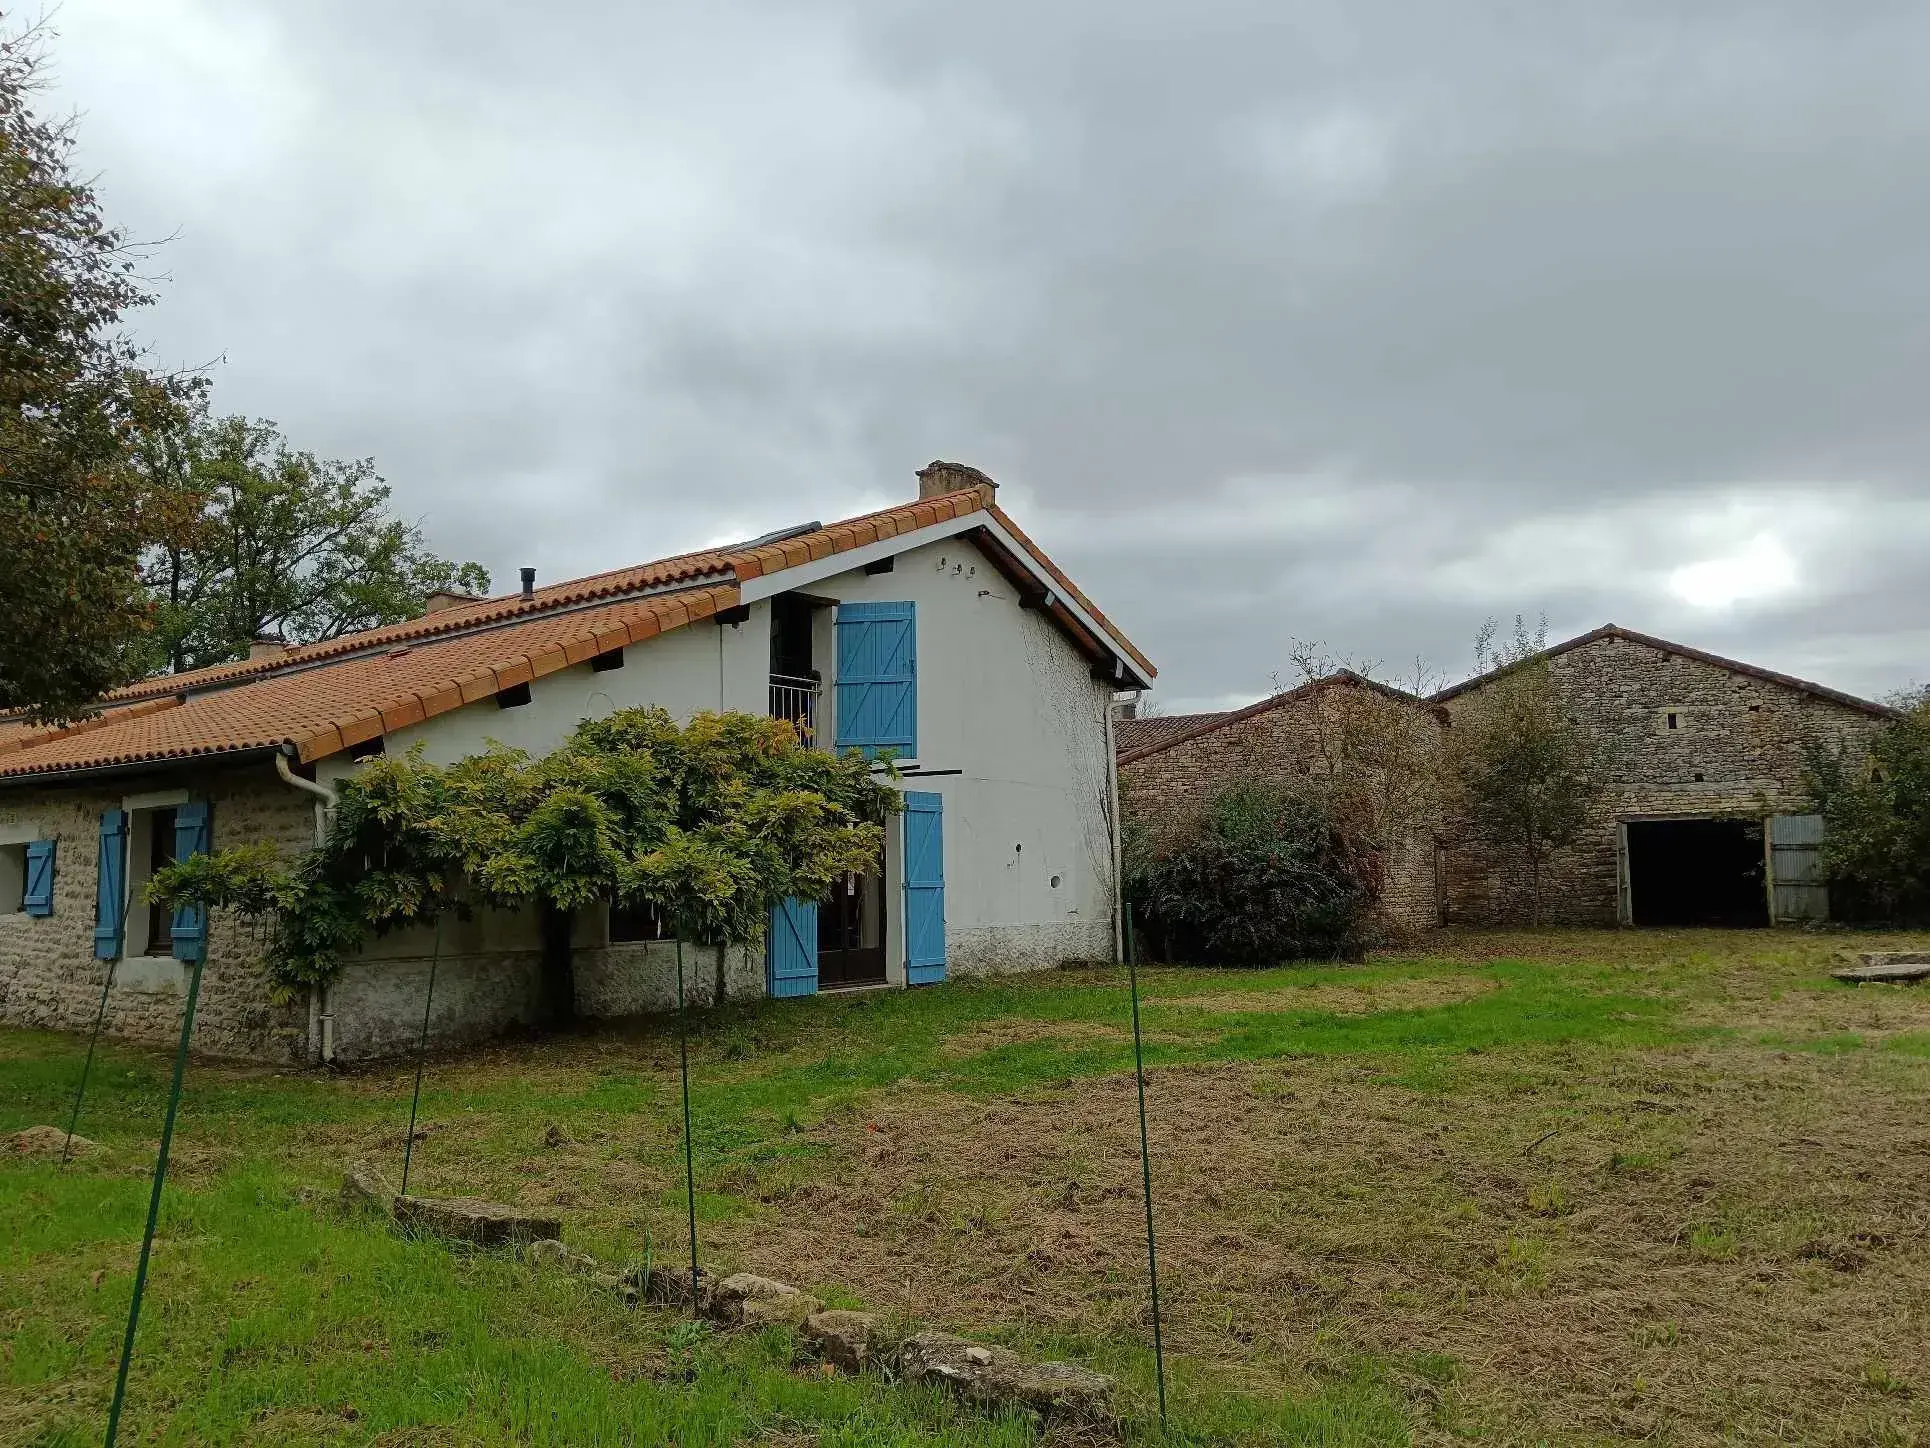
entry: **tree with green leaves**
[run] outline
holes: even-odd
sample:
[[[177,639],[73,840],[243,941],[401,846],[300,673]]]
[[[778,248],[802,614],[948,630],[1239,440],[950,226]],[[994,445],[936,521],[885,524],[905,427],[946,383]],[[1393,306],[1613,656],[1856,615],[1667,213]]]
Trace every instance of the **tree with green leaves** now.
[[[196,512],[191,499],[154,481],[133,463],[137,439],[178,426],[200,385],[195,379],[158,374],[122,329],[123,314],[152,300],[136,269],[141,251],[104,220],[95,190],[72,173],[73,121],[46,122],[35,114],[41,32],[0,33],[0,560],[0,710],[23,710],[39,720],[60,721],[80,717],[101,694],[139,671],[139,646],[153,612],[137,566],[145,551],[183,539]]]
[[[1459,813],[1472,835],[1518,864],[1525,878],[1531,925],[1540,923],[1545,869],[1551,856],[1578,840],[1608,784],[1615,759],[1612,739],[1593,731],[1570,714],[1546,656],[1546,623],[1533,630],[1517,615],[1512,639],[1497,643],[1495,622],[1485,624],[1476,642],[1477,670],[1495,676],[1467,696],[1447,737]]]
[[[1832,913],[1859,914],[1897,923],[1930,923],[1930,686],[1894,698],[1898,716],[1865,745],[1844,743],[1832,748],[1815,742],[1806,749],[1806,773],[1814,809],[1824,817],[1823,859],[1833,887]]]
[[[290,447],[271,421],[223,417],[197,419],[184,428],[144,439],[142,465],[156,485],[194,498],[197,508],[193,533],[149,550],[142,570],[158,616],[149,663],[176,672],[244,658],[256,637],[270,634],[294,643],[313,642],[418,616],[428,596],[439,591],[486,592],[490,575],[476,562],[453,563],[429,551],[420,528],[389,512],[390,492],[369,460],[330,460]]]
[[[500,746],[443,767],[415,755],[375,758],[342,784],[325,840],[292,861],[265,844],[191,857],[156,873],[148,898],[163,905],[229,909],[264,926],[266,968],[281,993],[326,982],[372,937],[476,908],[577,910],[599,903],[652,905],[685,942],[741,946],[761,941],[771,907],[782,898],[823,899],[842,875],[877,869],[885,821],[899,800],[855,752],[841,758],[805,747],[789,722],[741,713],[703,714],[681,727],[662,709],[631,709],[583,723],[557,751],[540,759]]]

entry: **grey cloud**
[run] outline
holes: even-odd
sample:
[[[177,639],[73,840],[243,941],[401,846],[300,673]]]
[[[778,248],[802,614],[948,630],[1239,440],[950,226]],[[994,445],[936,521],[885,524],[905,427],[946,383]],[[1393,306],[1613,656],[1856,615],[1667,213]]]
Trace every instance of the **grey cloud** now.
[[[234,0],[66,1],[61,67],[114,214],[148,235],[169,234],[167,300],[143,321],[168,357],[228,356],[217,389],[225,407],[273,415],[307,445],[374,456],[445,549],[555,576],[901,497],[930,456],[963,456],[998,476],[1033,531],[1158,661],[1173,699],[1259,694],[1295,635],[1362,657],[1460,665],[1482,615],[1546,611],[1558,633],[1615,619],[1872,692],[1930,674],[1928,426],[1916,393],[1930,360],[1930,105],[1919,79],[1930,15],[1910,5],[1421,5],[1385,3],[986,4],[348,5],[271,11]],[[1796,565],[1785,593],[1695,609],[1669,588],[1677,568],[1739,553],[1767,531]]]

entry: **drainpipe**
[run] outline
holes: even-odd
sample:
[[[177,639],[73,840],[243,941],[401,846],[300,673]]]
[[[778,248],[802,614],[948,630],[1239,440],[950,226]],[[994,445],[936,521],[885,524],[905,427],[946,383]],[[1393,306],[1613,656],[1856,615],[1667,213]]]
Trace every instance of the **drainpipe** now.
[[[288,763],[293,747],[285,743],[274,759],[277,775],[287,785],[316,797],[314,833],[317,845],[324,840],[336,801],[335,792],[330,787],[294,774]],[[333,1019],[324,984],[310,989],[308,1037],[312,1049],[320,1042],[316,1058],[323,1064],[332,1064],[334,1058]]]
[[[1125,964],[1125,902],[1124,898],[1122,812],[1118,783],[1115,723],[1117,709],[1125,704],[1137,702],[1143,691],[1134,690],[1115,695],[1108,703],[1105,713],[1105,745],[1107,758],[1114,899],[1115,963]]]

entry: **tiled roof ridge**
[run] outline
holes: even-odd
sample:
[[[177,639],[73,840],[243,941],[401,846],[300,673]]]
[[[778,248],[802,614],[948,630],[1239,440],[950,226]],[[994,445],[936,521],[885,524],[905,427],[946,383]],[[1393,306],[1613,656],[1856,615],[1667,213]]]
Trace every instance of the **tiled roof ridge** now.
[[[984,497],[974,488],[863,513],[787,539],[754,546],[739,544],[687,551],[660,559],[610,569],[545,586],[526,602],[518,593],[495,595],[416,618],[294,647],[266,659],[236,661],[136,682],[111,692],[102,702],[108,705],[244,681],[314,665],[354,653],[518,621],[535,616],[677,585],[700,586],[709,578],[731,574],[740,579],[759,576],[985,508]],[[1057,577],[1057,570],[1026,540],[1029,551]],[[833,548],[830,539],[840,533],[855,540]],[[592,586],[619,579],[633,580],[624,586]],[[1008,518],[1003,520],[1023,540]]]
[[[87,733],[111,725],[115,725],[178,706],[181,701],[178,695],[171,694],[159,698],[144,700],[126,706],[103,708],[100,712],[65,725],[56,725],[24,730],[17,735],[0,741],[0,756]]]
[[[1690,658],[1706,664],[1766,681],[1880,718],[1896,718],[1896,711],[1888,706],[1820,684],[1634,630],[1609,623],[1543,649],[1523,659],[1494,668],[1431,694],[1427,702],[1441,704],[1474,690],[1529,663],[1550,659],[1605,639],[1619,639]]]

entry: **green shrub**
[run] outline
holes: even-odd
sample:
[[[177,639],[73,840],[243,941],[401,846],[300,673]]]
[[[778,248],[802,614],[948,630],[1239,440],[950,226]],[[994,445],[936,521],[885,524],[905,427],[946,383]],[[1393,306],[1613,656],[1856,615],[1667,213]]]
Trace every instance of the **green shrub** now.
[[[1830,748],[1812,744],[1806,751],[1808,781],[1815,808],[1826,820],[1823,854],[1831,885],[1831,914],[1837,917],[1905,924],[1930,923],[1930,688],[1895,700],[1900,714],[1864,748],[1857,744]]]
[[[1242,784],[1215,796],[1197,819],[1164,834],[1155,848],[1136,840],[1126,885],[1143,951],[1158,958],[1204,964],[1265,965],[1288,959],[1358,959],[1364,950],[1380,885],[1379,857],[1344,829],[1325,804],[1286,789]]]

